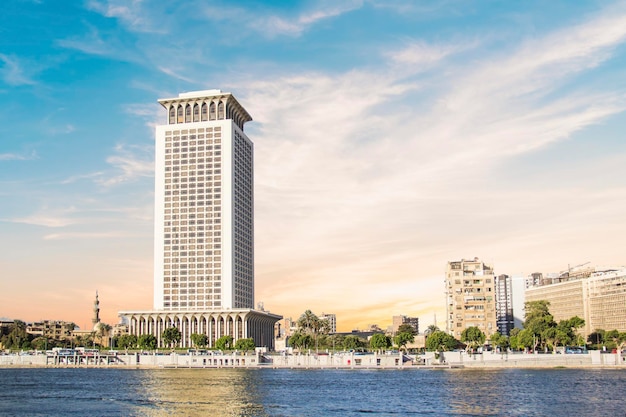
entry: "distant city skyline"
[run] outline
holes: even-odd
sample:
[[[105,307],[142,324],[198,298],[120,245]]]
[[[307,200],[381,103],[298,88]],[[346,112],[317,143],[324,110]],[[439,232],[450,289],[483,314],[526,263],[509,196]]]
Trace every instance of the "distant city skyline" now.
[[[306,309],[336,313],[338,332],[376,323],[385,328],[397,314],[420,318],[420,327],[427,328],[436,313],[439,327],[445,328],[445,271],[447,261],[477,257],[494,267],[494,273],[515,276],[562,271],[577,264],[626,265],[620,238],[626,231],[626,117],[626,2],[484,2],[436,1],[425,3],[398,0],[293,2],[179,2],[100,0],[59,5],[35,0],[9,3],[3,8],[0,56],[0,93],[6,106],[0,114],[0,272],[0,316],[31,321],[43,319],[73,321],[81,327],[89,326],[95,290],[100,294],[102,322],[114,324],[121,309],[152,307],[154,192],[154,129],[163,119],[163,109],[155,100],[182,92],[219,88],[233,93],[255,120],[245,126],[255,145],[255,299],[273,313],[296,318]]]

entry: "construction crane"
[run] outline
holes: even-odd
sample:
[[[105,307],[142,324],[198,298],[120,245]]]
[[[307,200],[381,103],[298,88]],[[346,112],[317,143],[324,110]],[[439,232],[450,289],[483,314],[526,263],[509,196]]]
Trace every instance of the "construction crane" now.
[[[566,273],[567,271],[568,277],[571,275],[571,271],[576,268],[578,268],[586,265],[590,263],[590,261],[587,262],[571,267],[569,263],[568,265],[568,269],[560,272],[559,274],[559,278],[562,278],[564,273]]]

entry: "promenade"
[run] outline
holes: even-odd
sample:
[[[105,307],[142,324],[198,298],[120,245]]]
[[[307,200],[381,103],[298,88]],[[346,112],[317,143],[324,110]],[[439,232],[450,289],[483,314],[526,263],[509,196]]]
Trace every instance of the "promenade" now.
[[[605,368],[626,369],[626,363],[620,354],[604,353],[597,351],[592,351],[582,354],[534,354],[512,353],[488,353],[471,355],[461,352],[446,352],[437,355],[431,351],[421,355],[361,353],[347,352],[331,354],[301,354],[289,355],[256,353],[215,353],[209,352],[201,354],[140,352],[134,353],[108,353],[60,355],[54,355],[44,352],[0,355],[0,367],[105,367],[128,368],[287,368],[314,369],[415,369],[466,368],[473,369],[496,368],[558,368],[562,367],[577,368]]]

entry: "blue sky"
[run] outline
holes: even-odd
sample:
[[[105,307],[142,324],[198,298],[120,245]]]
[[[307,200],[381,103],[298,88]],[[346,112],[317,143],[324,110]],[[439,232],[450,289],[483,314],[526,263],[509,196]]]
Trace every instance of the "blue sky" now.
[[[443,277],[446,261],[477,256],[494,264],[496,273],[558,272],[574,264],[624,265],[626,194],[626,2],[601,1],[293,1],[27,1],[11,0],[0,15],[0,93],[4,111],[0,113],[0,317],[36,320],[43,318],[72,320],[83,327],[88,325],[94,293],[99,290],[105,322],[115,323],[118,310],[152,308],[153,127],[166,119],[156,100],[186,91],[217,88],[233,93],[254,119],[245,129],[256,145],[256,299],[277,314],[296,317],[305,309],[337,313],[339,329],[388,324],[397,313],[422,317],[425,328],[436,313],[441,326],[445,311]]]

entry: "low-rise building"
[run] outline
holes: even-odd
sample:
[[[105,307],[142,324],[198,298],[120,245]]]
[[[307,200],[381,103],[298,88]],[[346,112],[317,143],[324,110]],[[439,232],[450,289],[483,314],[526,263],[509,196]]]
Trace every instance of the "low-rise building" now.
[[[52,320],[42,320],[44,321],[35,322],[28,324],[26,328],[26,332],[37,337],[44,337],[57,340],[71,339],[73,335],[73,332],[76,327],[75,323],[71,322]]]
[[[402,325],[409,325],[415,330],[415,334],[419,333],[419,317],[410,317],[402,315],[392,316],[392,334],[395,335],[398,331],[399,327]]]

